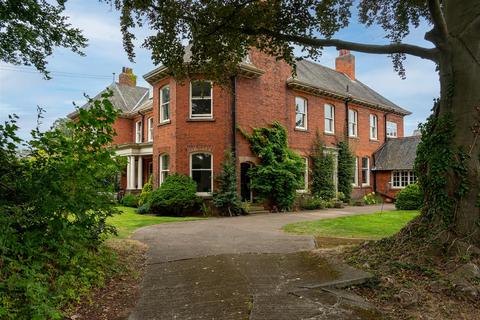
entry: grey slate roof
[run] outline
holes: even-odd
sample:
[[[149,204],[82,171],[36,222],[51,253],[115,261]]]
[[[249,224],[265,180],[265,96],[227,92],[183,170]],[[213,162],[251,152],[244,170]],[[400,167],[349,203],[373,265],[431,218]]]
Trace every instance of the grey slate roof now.
[[[372,169],[377,171],[388,170],[412,170],[414,166],[414,162],[416,157],[416,153],[417,147],[421,139],[421,136],[411,136],[409,137],[388,139],[374,154],[375,159],[375,163]]]
[[[344,74],[335,70],[307,60],[300,60],[297,64],[297,74],[295,79],[319,88],[343,95],[348,94],[355,98],[361,99],[370,103],[383,105],[388,107],[401,114],[410,114],[410,112],[400,107],[384,97],[357,79],[353,80]]]
[[[101,98],[101,95],[109,89],[114,93],[110,100],[115,108],[119,110],[123,113],[128,113],[139,106],[144,102],[148,100],[149,96],[149,89],[144,87],[135,86],[135,87],[124,85],[114,82],[95,96],[92,100],[97,100]],[[89,109],[89,103],[87,103],[80,108]],[[76,115],[76,111],[69,114],[68,117],[72,117]]]

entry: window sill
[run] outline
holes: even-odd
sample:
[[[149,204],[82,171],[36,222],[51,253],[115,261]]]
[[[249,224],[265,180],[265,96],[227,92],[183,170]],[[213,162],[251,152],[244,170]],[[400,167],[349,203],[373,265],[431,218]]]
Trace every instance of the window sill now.
[[[331,136],[335,136],[335,133],[333,132],[329,132],[325,131],[324,134],[325,135]]]
[[[214,122],[217,121],[213,118],[187,118],[186,122]]]
[[[295,127],[295,129],[293,130],[303,132],[308,132],[308,129],[306,128]]]
[[[307,194],[308,192],[308,190],[296,190],[296,193],[301,194]]]
[[[159,125],[157,125],[158,127],[162,126],[167,125],[171,123],[171,122],[170,118],[169,120],[163,121],[157,124]]]
[[[361,139],[357,136],[350,136],[347,138],[355,140],[359,140]]]
[[[211,199],[213,198],[212,193],[206,192],[208,193],[202,192],[197,192],[196,195],[204,199]]]
[[[362,184],[362,188],[365,187],[370,187],[370,186],[369,182],[368,184]]]
[[[379,140],[377,139],[370,138],[370,142],[379,143]]]

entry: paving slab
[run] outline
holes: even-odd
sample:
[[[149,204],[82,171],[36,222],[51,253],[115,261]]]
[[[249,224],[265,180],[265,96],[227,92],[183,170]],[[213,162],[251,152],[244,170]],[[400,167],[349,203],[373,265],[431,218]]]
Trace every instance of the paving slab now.
[[[380,206],[372,206],[308,212],[266,214],[241,217],[212,219],[151,226],[138,230],[133,237],[149,245],[146,273],[142,283],[141,296],[129,320],[177,319],[328,319],[378,319],[378,315],[372,307],[351,293],[334,288],[339,282],[358,281],[358,277],[365,276],[350,269],[325,260],[310,251],[315,247],[313,237],[287,234],[280,230],[282,226],[289,223],[379,211]],[[390,205],[383,210],[391,210]]]

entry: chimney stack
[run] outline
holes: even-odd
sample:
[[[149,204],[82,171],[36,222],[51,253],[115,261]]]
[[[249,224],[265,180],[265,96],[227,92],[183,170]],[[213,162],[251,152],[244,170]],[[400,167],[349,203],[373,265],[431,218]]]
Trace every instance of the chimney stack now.
[[[122,69],[122,73],[120,73],[119,78],[119,84],[124,85],[135,87],[136,85],[136,77],[133,73],[133,71],[132,69],[127,67],[123,67]]]
[[[335,63],[336,71],[341,72],[348,76],[350,79],[355,80],[355,57],[350,52],[350,50],[341,49],[340,51],[339,49],[339,55],[336,59]]]

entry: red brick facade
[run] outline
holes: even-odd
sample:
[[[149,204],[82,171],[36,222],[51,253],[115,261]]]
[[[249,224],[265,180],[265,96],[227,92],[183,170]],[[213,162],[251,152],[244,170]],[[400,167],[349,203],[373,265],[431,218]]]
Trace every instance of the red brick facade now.
[[[260,76],[252,78],[237,76],[235,100],[236,112],[236,126],[249,131],[254,127],[268,126],[276,119],[288,129],[290,147],[303,156],[308,156],[318,129],[327,146],[334,147],[345,138],[347,125],[347,108],[344,100],[309,93],[289,88],[286,81],[291,77],[291,69],[286,63],[257,52],[251,52],[250,59],[252,64],[265,72]],[[135,138],[135,122],[143,120],[143,138],[145,143],[148,135],[147,119],[153,115],[154,130],[152,151],[154,185],[159,186],[159,156],[167,153],[170,157],[169,171],[190,175],[190,153],[198,151],[204,151],[213,154],[213,173],[215,177],[220,171],[225,151],[232,147],[232,93],[227,87],[213,86],[213,119],[190,119],[190,81],[177,82],[174,78],[165,77],[153,83],[153,109],[142,115],[137,115],[132,119],[119,119],[115,125],[118,135],[115,139],[115,143],[133,143]],[[383,111],[350,102],[347,107],[358,112],[358,137],[348,138],[349,144],[361,164],[361,157],[370,157],[370,169],[373,165],[372,154],[385,142],[385,120],[397,123],[399,137],[403,137],[403,115],[392,113],[387,114]],[[237,130],[236,135],[236,149],[238,172],[240,172],[240,164],[244,162],[256,162],[247,142]],[[301,97],[307,100],[307,130],[295,129],[295,97]],[[166,123],[160,123],[159,100],[160,89],[166,85],[170,86],[170,120]],[[325,133],[324,108],[325,103],[334,106],[335,114],[334,121],[335,125],[334,134]],[[378,117],[378,140],[370,140],[370,118],[372,114]],[[370,185],[355,187],[354,196],[360,196],[373,190],[374,178],[370,171]],[[341,71],[350,72],[350,77],[354,79],[354,69],[348,70],[348,62],[341,61]],[[144,176],[146,181],[147,163],[144,161]],[[359,181],[361,181],[361,169],[358,168]],[[379,181],[376,186],[383,185],[383,181]]]

